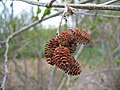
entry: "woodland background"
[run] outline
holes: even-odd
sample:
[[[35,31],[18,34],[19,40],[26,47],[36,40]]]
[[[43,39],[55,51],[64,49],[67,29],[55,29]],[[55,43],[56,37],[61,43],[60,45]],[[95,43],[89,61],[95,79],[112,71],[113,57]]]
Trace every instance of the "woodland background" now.
[[[14,15],[14,2],[18,1],[9,1],[4,0],[0,2],[0,7],[2,7],[0,11],[0,85],[2,84],[5,71],[5,61],[7,58],[8,74],[6,80],[6,84],[5,86],[6,90],[120,90],[120,11],[108,10],[93,10],[75,9],[75,11],[80,12],[76,15],[72,15],[68,18],[71,25],[64,23],[62,24],[61,29],[63,30],[67,28],[72,27],[84,28],[91,33],[92,41],[89,45],[79,45],[75,53],[73,54],[78,61],[82,66],[82,73],[78,76],[69,76],[59,69],[47,64],[44,55],[45,43],[46,45],[47,41],[56,36],[56,31],[58,27],[56,26],[50,26],[46,28],[42,23],[46,17],[54,18],[56,16],[50,17],[54,13],[60,12],[64,10],[64,8],[61,9],[57,8],[44,8],[44,10],[39,6],[29,4],[31,8],[29,13],[25,10],[18,14],[19,15]],[[109,0],[69,0],[69,3],[80,3],[87,4],[85,3],[100,4],[111,1]],[[8,48],[8,52],[6,51],[7,45],[6,41],[10,34],[14,36],[10,39],[8,43],[9,47]],[[120,0],[111,0],[113,5],[120,5]],[[60,3],[64,4],[65,0],[56,0],[55,3]],[[10,2],[10,7],[9,9],[5,3]],[[37,7],[36,12],[34,11],[33,7]],[[13,34],[21,30],[21,33]],[[52,23],[60,23],[57,21],[51,22]],[[63,13],[59,14],[61,19],[62,14]],[[32,26],[28,28],[29,24]],[[39,17],[42,16],[42,20],[41,17]]]

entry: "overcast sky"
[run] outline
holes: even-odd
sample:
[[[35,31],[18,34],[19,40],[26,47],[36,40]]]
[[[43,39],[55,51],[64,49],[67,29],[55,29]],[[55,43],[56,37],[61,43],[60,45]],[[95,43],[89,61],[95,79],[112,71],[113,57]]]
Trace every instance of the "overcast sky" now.
[[[14,5],[14,14],[15,16],[19,15],[20,13],[22,13],[23,10],[29,12],[29,13],[31,12],[30,9],[32,5],[26,3],[21,1],[14,1],[14,4],[13,5]],[[62,17],[58,16],[58,17],[55,17],[48,20],[47,20],[43,22],[42,22],[42,25],[44,25],[47,28],[47,27],[52,26],[52,27],[58,27],[59,26],[60,19]],[[10,8],[11,1],[8,0],[7,3],[7,7]],[[40,2],[50,2],[51,0],[39,0]],[[37,9],[36,8],[38,7],[34,6],[34,13],[36,13],[36,11]],[[44,11],[45,8],[44,7],[43,8],[41,7],[42,11]],[[55,11],[51,13],[55,13]],[[0,8],[2,8],[1,5]],[[41,15],[38,15],[41,16]],[[58,22],[56,23],[56,22]],[[1,9],[2,10],[2,9]],[[64,23],[64,22],[63,23]]]

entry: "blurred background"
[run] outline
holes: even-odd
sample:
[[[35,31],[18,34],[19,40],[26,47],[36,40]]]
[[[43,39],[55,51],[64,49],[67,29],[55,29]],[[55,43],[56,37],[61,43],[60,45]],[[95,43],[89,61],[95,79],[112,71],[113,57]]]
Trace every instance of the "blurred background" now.
[[[68,23],[63,22],[61,28],[63,30],[67,28],[73,28],[77,27],[86,29],[87,31],[91,33],[92,41],[90,44],[84,46],[79,44],[76,51],[73,55],[78,61],[82,67],[82,73],[78,76],[70,76],[66,74],[60,69],[50,65],[46,61],[44,55],[45,44],[52,38],[56,37],[56,31],[59,25],[62,15],[55,17],[51,18],[36,25],[28,29],[12,38],[9,43],[8,62],[9,70],[9,74],[6,83],[6,90],[120,90],[120,11],[100,10],[87,10],[75,9],[78,15],[73,15],[68,17]],[[60,11],[62,11],[65,9],[53,8],[49,9],[41,7],[31,5],[21,1],[14,1],[4,0],[0,2],[0,43],[2,43],[8,36],[21,29],[21,28],[41,19],[42,16],[45,16],[42,18],[48,17]],[[4,61],[5,45],[0,44],[0,84],[2,83],[2,79],[4,75]],[[69,3],[83,3],[102,4],[111,0],[69,0]],[[120,0],[112,0],[114,5],[120,5]],[[56,0],[55,4],[56,3],[63,3],[64,5],[65,0]],[[44,2],[49,2],[52,0],[46,0]],[[42,0],[38,1],[43,2]]]

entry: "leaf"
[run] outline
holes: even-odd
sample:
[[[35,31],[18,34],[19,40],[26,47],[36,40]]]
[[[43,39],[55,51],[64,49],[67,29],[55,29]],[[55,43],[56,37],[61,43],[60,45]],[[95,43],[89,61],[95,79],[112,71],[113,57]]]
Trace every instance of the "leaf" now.
[[[97,27],[96,24],[91,24],[90,28],[88,29],[92,30],[96,28]]]
[[[41,13],[41,11],[40,7],[37,7],[37,14]]]
[[[104,21],[103,19],[99,18],[96,19],[96,20],[101,23]]]
[[[43,17],[45,17],[45,16],[50,14],[51,13],[51,9],[49,8],[45,9],[45,10],[43,14]]]
[[[12,25],[13,29],[14,33],[16,29],[16,22],[14,21]]]
[[[38,20],[39,19],[38,15],[33,17],[34,20]]]
[[[57,9],[52,9],[55,11],[60,11]]]
[[[117,60],[116,63],[117,66],[120,66],[120,60]]]
[[[103,77],[101,77],[101,83],[104,83],[105,81]]]
[[[74,3],[74,0],[70,0],[70,3]]]

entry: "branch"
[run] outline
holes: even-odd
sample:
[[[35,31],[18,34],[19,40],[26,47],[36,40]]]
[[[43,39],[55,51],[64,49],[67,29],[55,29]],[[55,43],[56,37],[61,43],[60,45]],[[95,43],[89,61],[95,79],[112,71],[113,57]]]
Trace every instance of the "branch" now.
[[[113,0],[109,1],[101,4],[106,5],[111,4],[119,1],[120,0]]]
[[[109,10],[120,11],[120,5],[110,5],[96,4],[69,4],[69,6],[74,8],[81,9],[95,10]],[[49,7],[47,3],[42,3],[37,1],[25,0],[21,0],[21,1],[34,5],[45,7]],[[60,8],[65,8],[64,4],[52,4],[51,7]]]
[[[119,73],[120,69],[119,67],[114,67],[116,68],[109,68],[101,70],[95,70],[97,71],[93,70],[94,71],[87,74],[82,74],[81,77],[85,77],[94,76],[96,74],[104,73],[114,71],[118,71]]]
[[[100,87],[104,89],[102,90],[112,90],[112,89],[107,87],[103,85],[97,81],[87,78],[86,78],[89,82],[94,84],[95,86],[95,84]]]
[[[81,0],[80,3],[83,4],[88,3],[93,1],[95,0]]]
[[[55,65],[50,73],[50,77],[48,86],[48,90],[53,90],[51,89],[55,90],[54,89],[53,85],[54,87],[53,82],[53,78],[55,74],[56,70],[56,66]]]
[[[113,50],[113,54],[114,54],[118,51],[120,50],[120,44]]]
[[[51,1],[48,5],[49,7],[53,6],[51,5],[57,0],[51,0]]]
[[[100,16],[110,18],[120,18],[120,16],[113,15],[103,14],[97,14],[96,16]],[[95,16],[95,14],[96,13],[90,13],[80,12],[79,14],[81,14],[91,16]],[[77,14],[78,14],[78,13],[77,13]]]
[[[58,85],[56,90],[61,90],[62,87],[65,81],[66,77],[65,78],[65,73],[63,73],[63,74]]]
[[[6,41],[5,43],[6,47],[5,53],[4,56],[5,59],[4,64],[4,75],[0,89],[1,88],[3,90],[5,90],[5,85],[8,73],[8,57],[9,45],[9,41],[11,37],[12,36],[9,36]]]
[[[17,31],[15,32],[10,36],[13,36],[9,39],[11,40],[11,38],[16,36],[23,32],[36,25],[40,23],[41,23],[41,22],[54,17],[59,15],[63,13],[61,12],[63,11],[59,12],[55,14],[49,16],[41,20],[38,20],[28,25],[23,27]],[[6,43],[6,40],[5,40],[1,42],[0,43],[0,47]]]
[[[77,52],[74,57],[76,58],[74,59],[77,59],[81,53],[84,47],[83,43],[82,46],[81,44]]]
[[[38,23],[42,23],[41,22],[53,17],[57,16],[63,12],[59,12],[55,14],[45,18],[41,20],[36,21],[27,26],[24,27],[19,30],[8,36],[8,38],[1,43],[2,45],[5,44],[6,46],[6,48],[4,56],[5,59],[4,64],[4,72],[5,70],[3,80],[0,88],[3,90],[5,90],[5,83],[7,78],[8,72],[8,57],[9,45],[9,41],[15,36],[16,36],[21,33],[34,26],[38,24]]]

